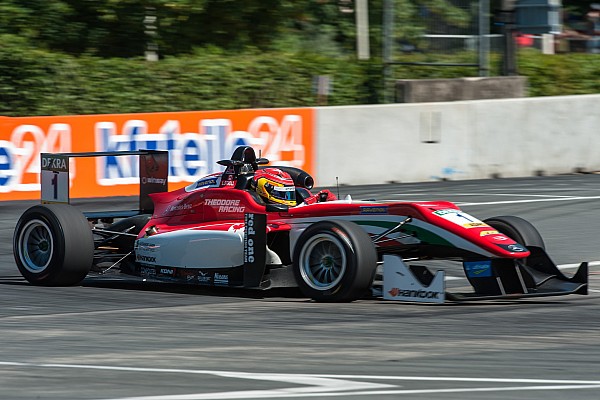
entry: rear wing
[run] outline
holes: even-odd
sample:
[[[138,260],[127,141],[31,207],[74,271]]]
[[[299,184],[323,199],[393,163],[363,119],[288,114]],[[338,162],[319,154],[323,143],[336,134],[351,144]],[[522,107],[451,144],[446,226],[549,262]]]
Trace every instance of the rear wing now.
[[[115,156],[126,156],[137,155],[139,159],[139,210],[119,212],[84,213],[88,218],[97,217],[123,217],[145,213],[152,213],[154,207],[149,195],[153,193],[166,192],[168,187],[169,155],[168,151],[154,150],[139,150],[135,151],[101,152],[59,153],[41,153],[41,173],[40,177],[41,191],[41,204],[56,203],[70,204],[69,158]]]

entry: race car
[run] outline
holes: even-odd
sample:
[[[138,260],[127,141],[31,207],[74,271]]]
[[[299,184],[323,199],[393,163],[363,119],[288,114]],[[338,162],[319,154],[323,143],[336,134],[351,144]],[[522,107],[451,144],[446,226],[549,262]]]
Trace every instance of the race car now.
[[[435,298],[454,301],[587,294],[587,263],[583,263],[572,277],[565,277],[546,253],[542,237],[530,223],[516,216],[499,216],[482,221],[462,211],[455,204],[445,201],[411,202],[341,199],[325,189],[313,194],[314,180],[306,171],[288,166],[270,166],[268,159],[257,157],[253,147],[239,146],[230,159],[218,161],[224,171],[202,177],[192,184],[170,192],[166,190],[168,177],[168,152],[146,150],[119,152],[42,154],[42,204],[27,209],[16,224],[13,243],[15,261],[21,274],[32,284],[50,286],[77,285],[89,274],[105,274],[112,271],[156,281],[254,289],[296,285],[306,297],[323,302],[347,302],[367,297],[412,300]],[[82,212],[68,202],[68,159],[73,157],[121,156],[140,156],[140,208],[133,211]],[[434,282],[443,281],[426,266],[416,265],[431,261],[457,266],[465,274],[470,290],[456,293],[433,287]],[[385,283],[406,275],[410,278],[407,288]]]

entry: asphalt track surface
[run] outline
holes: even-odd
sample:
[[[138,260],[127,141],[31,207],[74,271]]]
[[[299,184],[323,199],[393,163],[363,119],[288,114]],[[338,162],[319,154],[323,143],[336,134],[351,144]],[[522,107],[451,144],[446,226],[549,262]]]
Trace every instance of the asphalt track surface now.
[[[34,202],[13,202],[0,204],[0,399],[250,399],[273,398],[321,399],[332,398],[365,399],[600,399],[600,174],[548,177],[352,187],[340,187],[340,194],[358,199],[371,198],[397,200],[451,200],[479,219],[500,215],[518,215],[534,223],[545,239],[548,252],[567,274],[581,261],[590,261],[590,295],[535,299],[435,305],[362,300],[347,304],[320,304],[283,291],[254,292],[198,289],[171,285],[154,285],[132,280],[87,278],[81,286],[65,288],[33,287],[20,278],[12,256],[11,242],[14,226],[21,213]],[[87,210],[127,207],[128,199],[79,201],[77,205]]]

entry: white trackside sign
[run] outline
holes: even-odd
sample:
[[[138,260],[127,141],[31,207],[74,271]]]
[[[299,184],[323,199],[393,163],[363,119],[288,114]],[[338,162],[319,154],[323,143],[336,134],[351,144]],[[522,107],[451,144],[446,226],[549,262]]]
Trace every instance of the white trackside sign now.
[[[394,255],[384,255],[383,260],[383,298],[387,300],[434,303],[444,303],[445,299],[445,283],[444,279],[445,275],[444,271],[438,271],[433,277],[428,285],[425,284],[413,274],[409,268],[403,261],[401,257]]]

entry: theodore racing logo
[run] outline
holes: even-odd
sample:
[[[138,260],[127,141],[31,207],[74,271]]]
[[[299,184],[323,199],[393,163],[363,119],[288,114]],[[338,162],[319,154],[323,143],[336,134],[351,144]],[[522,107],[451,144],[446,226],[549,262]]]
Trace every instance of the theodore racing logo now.
[[[223,213],[243,213],[245,210],[245,206],[240,205],[240,199],[205,199],[205,205],[207,206],[218,207],[218,212]]]

